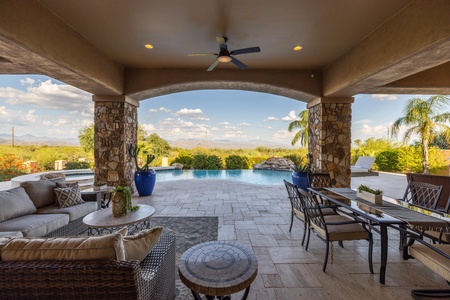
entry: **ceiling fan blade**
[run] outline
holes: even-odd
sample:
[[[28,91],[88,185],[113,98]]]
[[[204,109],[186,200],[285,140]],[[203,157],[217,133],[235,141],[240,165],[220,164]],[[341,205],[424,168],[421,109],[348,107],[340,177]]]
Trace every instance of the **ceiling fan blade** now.
[[[245,48],[231,51],[230,54],[231,55],[236,55],[250,53],[261,52],[260,47],[251,47],[249,48]]]
[[[220,61],[216,59],[207,70],[207,71],[211,71],[216,67],[219,62]]]
[[[188,54],[188,56],[216,56],[219,54],[215,53],[192,53]]]
[[[216,37],[217,43],[218,43],[221,50],[227,50],[227,46],[226,43],[227,39],[224,37]]]
[[[247,68],[247,66],[243,63],[237,59],[233,57],[232,58],[231,62],[236,65],[239,69],[243,70]]]

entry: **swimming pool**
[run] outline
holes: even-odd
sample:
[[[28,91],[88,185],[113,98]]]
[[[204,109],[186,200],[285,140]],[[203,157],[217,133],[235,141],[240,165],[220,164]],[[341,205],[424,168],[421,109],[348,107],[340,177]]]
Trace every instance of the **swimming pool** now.
[[[264,185],[283,185],[283,178],[290,182],[291,180],[291,172],[283,171],[259,170],[156,170],[156,182],[160,182],[167,181],[185,179],[219,179],[234,180],[248,183]]]

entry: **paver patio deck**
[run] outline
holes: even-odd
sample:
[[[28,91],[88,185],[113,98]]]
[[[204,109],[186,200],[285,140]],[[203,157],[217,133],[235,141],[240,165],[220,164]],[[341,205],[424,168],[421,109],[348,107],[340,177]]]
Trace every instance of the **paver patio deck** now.
[[[386,282],[385,286],[379,283],[380,242],[378,234],[374,233],[375,242],[373,255],[375,274],[370,274],[367,259],[368,243],[364,241],[344,242],[344,250],[337,245],[333,246],[334,256],[333,263],[329,262],[326,274],[321,269],[326,245],[313,235],[307,252],[301,245],[302,223],[295,219],[292,233],[289,233],[290,215],[290,205],[284,186],[262,186],[222,180],[181,180],[177,181],[158,182],[151,197],[134,197],[133,201],[152,205],[156,208],[155,216],[219,216],[218,240],[235,240],[251,246],[258,260],[259,266],[258,275],[251,287],[249,299],[267,300],[282,299],[411,299],[410,290],[417,288],[446,288],[448,283],[420,263],[413,260],[403,261],[398,248],[398,233],[394,230],[389,231],[389,251]],[[377,178],[372,177],[352,178],[352,188],[362,183],[384,190],[386,195],[393,197],[402,196],[406,183],[404,176],[380,174]]]

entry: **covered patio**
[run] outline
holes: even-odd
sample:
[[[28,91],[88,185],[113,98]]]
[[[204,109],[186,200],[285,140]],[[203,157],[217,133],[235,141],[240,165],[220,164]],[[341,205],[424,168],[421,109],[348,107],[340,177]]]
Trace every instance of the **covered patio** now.
[[[375,241],[373,258],[375,275],[369,272],[367,257],[368,242],[362,241],[344,241],[344,249],[334,244],[334,260],[329,265],[326,273],[322,272],[323,257],[325,252],[325,244],[312,234],[308,252],[301,245],[303,229],[302,221],[294,220],[293,232],[289,233],[290,215],[290,205],[284,185],[272,186],[251,185],[234,181],[208,180],[178,180],[158,183],[152,197],[135,197],[137,202],[155,206],[157,216],[180,217],[218,216],[218,239],[238,241],[250,246],[258,259],[258,274],[250,289],[249,299],[268,300],[309,299],[411,299],[410,291],[414,289],[427,288],[447,288],[447,282],[416,260],[402,260],[402,253],[398,249],[399,233],[395,230],[389,231],[389,251],[385,285],[379,283],[380,249],[379,235],[374,234]],[[382,184],[388,182],[397,188],[399,195],[406,184],[406,177],[381,173],[379,177],[371,178],[373,184],[387,190],[387,195],[395,196],[396,190]],[[189,293],[180,294],[176,299],[193,299]],[[356,178],[354,184],[365,183],[365,178]]]

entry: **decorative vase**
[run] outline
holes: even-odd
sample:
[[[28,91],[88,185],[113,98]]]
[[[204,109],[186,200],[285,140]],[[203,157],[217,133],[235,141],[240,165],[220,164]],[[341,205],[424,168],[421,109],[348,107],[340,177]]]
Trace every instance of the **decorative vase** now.
[[[111,198],[113,215],[115,217],[119,217],[125,215],[127,212],[127,202],[123,194],[123,192],[114,192],[112,199]]]
[[[308,180],[307,173],[303,172],[294,172],[296,171],[292,172],[292,180],[293,184],[306,191],[309,186],[309,182]]]
[[[148,171],[136,171],[134,175],[135,183],[139,196],[150,196],[152,193],[155,185],[156,177],[156,172],[152,169]]]
[[[381,205],[382,203],[382,195],[380,194],[375,194],[369,193],[365,191],[357,191],[357,197],[371,202],[377,204]]]

